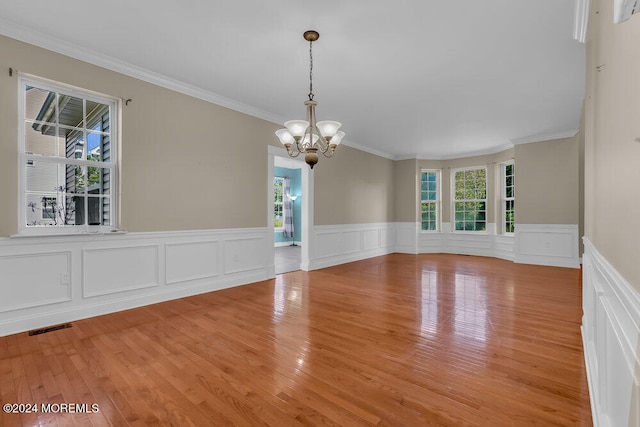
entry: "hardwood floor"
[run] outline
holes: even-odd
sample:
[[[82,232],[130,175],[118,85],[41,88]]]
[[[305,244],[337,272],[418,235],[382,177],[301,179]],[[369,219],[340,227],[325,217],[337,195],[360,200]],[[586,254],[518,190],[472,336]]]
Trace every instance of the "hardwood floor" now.
[[[505,260],[451,255],[410,255],[394,254],[311,272],[297,271],[263,282],[75,322],[71,328],[32,336],[25,333],[0,338],[0,399],[2,403],[57,403],[98,404],[99,413],[64,413],[0,414],[1,426],[61,425],[173,425],[177,426],[258,425],[291,426],[297,425],[464,426],[592,425],[580,330],[581,302],[579,270],[514,264]]]

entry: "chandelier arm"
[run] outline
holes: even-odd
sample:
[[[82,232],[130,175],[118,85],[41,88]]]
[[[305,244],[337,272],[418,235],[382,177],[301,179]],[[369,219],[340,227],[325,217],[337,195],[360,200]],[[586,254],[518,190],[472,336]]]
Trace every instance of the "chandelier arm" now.
[[[328,148],[324,151],[321,151],[323,155],[327,158],[331,158],[334,155],[336,146],[335,144],[330,144],[326,147]]]

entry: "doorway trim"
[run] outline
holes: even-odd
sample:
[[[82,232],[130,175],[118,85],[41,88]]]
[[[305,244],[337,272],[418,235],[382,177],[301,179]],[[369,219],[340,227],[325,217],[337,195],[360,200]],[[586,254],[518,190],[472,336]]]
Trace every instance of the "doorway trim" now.
[[[290,158],[283,148],[268,145],[268,174],[267,185],[268,189],[267,222],[267,228],[270,238],[266,239],[269,246],[267,251],[268,257],[268,265],[270,274],[275,278],[275,266],[274,262],[275,252],[274,243],[275,245],[273,218],[273,205],[274,197],[273,186],[275,157],[280,157],[300,163],[302,180],[301,231],[301,262],[300,269],[304,271],[309,271],[313,257],[313,223],[314,219],[313,215],[314,209],[314,174],[304,161]]]

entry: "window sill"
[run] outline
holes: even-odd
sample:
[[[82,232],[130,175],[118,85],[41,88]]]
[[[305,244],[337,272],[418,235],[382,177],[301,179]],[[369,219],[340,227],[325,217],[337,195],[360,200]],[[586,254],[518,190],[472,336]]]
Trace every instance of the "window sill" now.
[[[87,231],[65,232],[57,232],[39,233],[33,232],[16,234],[9,236],[10,239],[35,238],[44,238],[67,237],[71,237],[75,236],[80,237],[95,236],[118,235],[122,235],[127,234],[127,230],[113,230],[109,231]]]

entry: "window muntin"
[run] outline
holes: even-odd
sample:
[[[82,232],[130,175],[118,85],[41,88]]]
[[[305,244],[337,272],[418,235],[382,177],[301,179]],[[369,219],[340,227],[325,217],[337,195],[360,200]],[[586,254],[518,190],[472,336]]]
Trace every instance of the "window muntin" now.
[[[20,216],[19,230],[23,233],[46,233],[100,231],[114,230],[117,226],[115,214],[116,144],[117,134],[112,130],[117,128],[118,104],[117,100],[92,93],[81,89],[68,87],[31,77],[21,77],[19,106],[20,122],[20,155],[21,171],[19,208]]]
[[[512,234],[515,230],[515,169],[514,162],[507,162],[502,165],[502,213],[503,227],[502,229],[504,234]]]
[[[487,214],[487,170],[484,166],[480,168],[453,169],[452,174],[452,183],[454,223],[454,231],[464,231],[485,232],[487,227],[486,212]]]
[[[273,186],[274,184],[274,231],[279,232],[284,231],[284,177],[274,177]]]
[[[435,170],[421,170],[421,205],[420,209],[421,215],[421,231],[437,231],[439,228],[439,218],[440,204],[439,171]]]

